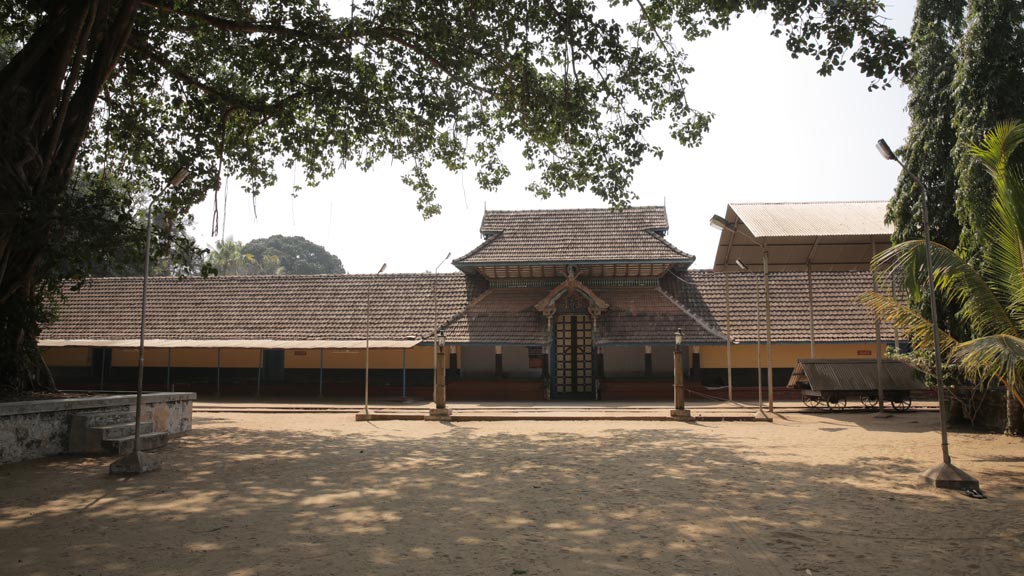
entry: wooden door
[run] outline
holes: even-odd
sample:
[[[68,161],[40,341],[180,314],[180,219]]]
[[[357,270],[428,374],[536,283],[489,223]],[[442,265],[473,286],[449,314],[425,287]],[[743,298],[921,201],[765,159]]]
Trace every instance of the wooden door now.
[[[562,314],[557,317],[555,336],[556,357],[555,362],[553,398],[594,398],[593,341],[593,328],[590,316],[583,314]]]

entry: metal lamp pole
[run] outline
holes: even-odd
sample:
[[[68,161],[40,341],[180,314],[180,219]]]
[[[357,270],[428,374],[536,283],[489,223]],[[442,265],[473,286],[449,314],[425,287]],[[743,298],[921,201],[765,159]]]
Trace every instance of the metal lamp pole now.
[[[119,459],[110,465],[109,473],[120,475],[134,475],[159,469],[160,463],[155,455],[145,454],[141,451],[141,422],[144,369],[144,351],[146,311],[152,228],[152,213],[154,204],[169,188],[177,186],[188,176],[189,172],[187,168],[181,167],[166,183],[162,189],[152,197],[147,208],[147,220],[143,283],[141,299],[137,389],[133,449],[131,453]]]
[[[760,328],[761,317],[760,316],[760,308],[756,306],[756,323],[758,327],[756,334],[757,358],[757,376],[758,398],[758,409],[754,417],[757,420],[768,420],[768,416],[764,413],[763,406],[762,378],[761,361]],[[734,261],[742,271],[748,271],[748,268],[738,259]]]
[[[767,245],[752,235],[739,229],[736,224],[728,222],[725,218],[714,214],[710,220],[710,225],[714,228],[725,231],[726,230],[734,234],[739,233],[746,236],[762,249],[762,266],[764,289],[764,300],[766,327],[767,367],[768,393],[768,402],[769,412],[774,413],[772,360],[770,299],[768,277],[768,256]],[[737,260],[736,264],[745,270],[747,269]]]
[[[876,142],[876,148],[885,159],[897,162],[902,170],[909,173],[922,192],[922,224],[924,235],[927,282],[933,332],[934,374],[940,406],[939,414],[942,452],[943,462],[927,470],[923,475],[924,479],[934,486],[940,488],[979,490],[979,482],[968,474],[952,464],[948,448],[948,438],[945,411],[945,394],[942,376],[942,361],[935,290],[934,273],[931,251],[930,224],[928,213],[928,191],[916,173],[909,171],[887,144],[883,138]]]
[[[364,398],[364,419],[368,421],[370,418],[368,409],[369,395],[369,370],[370,364],[369,360],[370,348],[370,334],[371,330],[370,313],[370,307],[372,290],[371,290],[373,282],[368,280],[367,284],[366,321],[365,361]],[[383,273],[387,265],[385,262],[378,271],[377,275]]]
[[[435,308],[434,357],[434,408],[430,409],[425,419],[435,421],[450,421],[451,412],[446,405],[446,389],[444,360],[445,334],[440,330],[441,326],[438,309],[437,290],[437,274],[439,269],[451,256],[450,250],[435,269],[433,274],[432,291],[432,304]]]

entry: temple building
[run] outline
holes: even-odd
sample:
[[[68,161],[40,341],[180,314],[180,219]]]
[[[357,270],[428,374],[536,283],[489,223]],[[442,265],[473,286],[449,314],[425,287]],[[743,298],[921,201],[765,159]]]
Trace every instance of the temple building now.
[[[693,397],[751,398],[771,356],[775,388],[780,395],[798,357],[861,358],[878,356],[882,339],[893,345],[893,329],[877,323],[857,301],[858,295],[877,288],[866,270],[869,257],[889,245],[883,203],[731,205],[716,224],[723,230],[714,270],[690,270],[694,258],[665,240],[669,222],[664,207],[485,212],[480,230],[484,240],[474,250],[454,260],[457,273],[299,276],[244,276],[201,278],[150,278],[146,305],[145,389],[191,391],[204,395],[362,397],[367,371],[371,398],[431,398],[435,338],[443,333],[448,400],[635,400],[671,398],[672,353],[677,331],[682,336],[688,393]],[[58,386],[65,389],[133,390],[137,372],[142,278],[96,278],[67,296],[58,320],[44,329],[39,341]]]

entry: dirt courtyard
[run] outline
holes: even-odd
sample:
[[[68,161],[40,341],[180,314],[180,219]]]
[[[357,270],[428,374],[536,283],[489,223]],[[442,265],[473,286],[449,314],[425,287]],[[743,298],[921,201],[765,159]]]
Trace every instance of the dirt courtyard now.
[[[918,474],[940,460],[936,413],[910,413],[879,420],[866,413],[788,414],[773,423],[575,422],[488,422],[449,425],[423,422],[355,422],[350,414],[196,414],[193,432],[160,451],[164,470],[135,478],[112,478],[105,473],[111,458],[53,458],[0,467],[0,574],[136,575],[377,574],[399,575],[694,574],[848,574],[1005,575],[1024,571],[1024,442],[997,435],[952,433],[953,461],[977,477],[989,499],[975,500],[954,492],[918,487]]]

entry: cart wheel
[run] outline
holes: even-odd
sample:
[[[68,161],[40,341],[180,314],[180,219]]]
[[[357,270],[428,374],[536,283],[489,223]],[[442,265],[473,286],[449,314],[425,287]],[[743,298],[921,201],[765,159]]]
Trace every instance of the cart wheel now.
[[[802,401],[805,406],[809,408],[816,408],[820,405],[821,401],[821,397],[809,396],[802,396]]]
[[[827,399],[827,404],[829,411],[837,410],[841,410],[845,408],[847,403],[846,398],[841,396],[837,397],[834,396]]]
[[[862,403],[865,408],[876,408],[878,405],[878,400],[876,395],[864,395],[860,397]]]
[[[907,411],[911,408],[912,400],[908,397],[904,397],[906,398],[895,399],[890,402],[894,410],[902,412]]]

